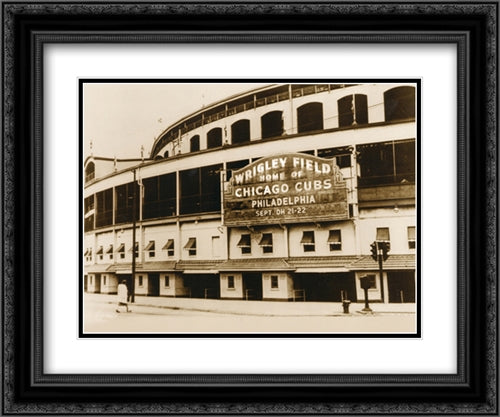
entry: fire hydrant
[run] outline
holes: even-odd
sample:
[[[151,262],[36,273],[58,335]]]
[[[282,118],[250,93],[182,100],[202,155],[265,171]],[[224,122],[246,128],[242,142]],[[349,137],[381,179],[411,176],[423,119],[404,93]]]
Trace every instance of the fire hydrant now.
[[[351,303],[351,301],[346,299],[342,301],[343,311],[344,314],[349,314],[349,306]]]

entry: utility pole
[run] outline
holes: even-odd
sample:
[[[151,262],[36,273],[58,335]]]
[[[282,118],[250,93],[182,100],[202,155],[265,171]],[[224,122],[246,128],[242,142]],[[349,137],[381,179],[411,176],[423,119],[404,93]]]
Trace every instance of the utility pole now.
[[[130,287],[131,295],[131,300],[130,298],[131,303],[135,303],[135,284],[136,262],[136,203],[137,196],[136,189],[136,171],[134,168],[133,173],[133,193],[132,216],[132,272],[131,289]]]
[[[385,246],[385,242],[377,242],[378,250],[378,257],[379,273],[380,281],[381,289],[380,287],[381,295],[381,299],[383,303],[384,301],[384,291],[383,270],[383,254]]]

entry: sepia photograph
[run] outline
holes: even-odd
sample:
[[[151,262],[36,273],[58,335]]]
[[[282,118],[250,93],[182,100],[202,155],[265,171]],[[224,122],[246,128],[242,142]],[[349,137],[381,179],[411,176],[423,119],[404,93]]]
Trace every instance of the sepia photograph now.
[[[14,2],[3,2],[4,49],[3,198],[3,414],[8,415],[379,415],[498,415],[498,215],[498,0],[487,3],[329,2],[87,2]]]
[[[81,337],[133,336],[138,337],[214,336],[269,337],[288,335],[311,337],[348,337],[359,336],[420,337],[419,209],[419,111],[420,79],[294,81],[289,83],[260,80],[165,80],[79,79],[81,194],[79,313]]]

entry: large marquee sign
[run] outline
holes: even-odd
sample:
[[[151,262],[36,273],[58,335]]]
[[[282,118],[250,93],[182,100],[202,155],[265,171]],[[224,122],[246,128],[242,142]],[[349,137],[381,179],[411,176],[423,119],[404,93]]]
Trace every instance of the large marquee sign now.
[[[293,153],[263,158],[239,170],[233,171],[230,181],[224,184],[224,224],[228,226],[285,223],[294,223],[312,221],[326,221],[348,219],[347,189],[341,173],[334,159],[319,158],[305,154]]]

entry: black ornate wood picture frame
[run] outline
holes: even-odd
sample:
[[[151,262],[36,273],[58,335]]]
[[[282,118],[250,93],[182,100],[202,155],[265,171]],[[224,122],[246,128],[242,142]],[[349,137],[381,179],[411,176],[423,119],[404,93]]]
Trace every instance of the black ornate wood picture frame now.
[[[2,6],[3,30],[3,274],[3,414],[311,414],[445,414],[494,415],[498,414],[497,287],[497,115],[498,111],[497,70],[498,2],[360,2],[279,2],[229,3],[167,2],[4,2]],[[44,46],[49,44],[98,43],[181,43],[279,43],[454,44],[457,51],[457,243],[457,374],[303,374],[291,372],[287,374],[127,374],[79,374],[52,374],[45,371],[44,332],[44,259],[43,240],[50,231],[44,228],[44,179],[42,173],[44,150]]]

